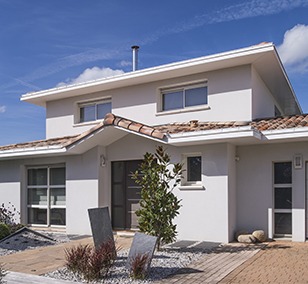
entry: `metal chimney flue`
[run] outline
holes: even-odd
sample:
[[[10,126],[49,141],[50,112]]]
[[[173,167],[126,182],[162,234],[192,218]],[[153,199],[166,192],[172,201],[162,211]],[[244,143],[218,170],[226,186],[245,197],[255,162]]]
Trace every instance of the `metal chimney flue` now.
[[[138,69],[138,52],[139,46],[135,45],[130,48],[132,48],[133,56],[133,63],[132,61],[133,71],[139,70]]]

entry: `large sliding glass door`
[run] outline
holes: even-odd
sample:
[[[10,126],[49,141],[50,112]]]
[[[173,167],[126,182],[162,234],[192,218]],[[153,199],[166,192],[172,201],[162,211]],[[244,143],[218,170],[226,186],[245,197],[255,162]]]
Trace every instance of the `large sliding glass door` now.
[[[28,224],[34,225],[53,226],[66,226],[66,205],[65,174],[65,166],[53,166],[51,167],[42,167],[28,168],[27,173],[27,192]]]

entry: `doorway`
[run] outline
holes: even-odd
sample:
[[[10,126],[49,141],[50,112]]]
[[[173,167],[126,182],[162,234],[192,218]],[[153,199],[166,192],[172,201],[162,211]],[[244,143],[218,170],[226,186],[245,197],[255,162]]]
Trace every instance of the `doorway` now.
[[[138,221],[137,217],[135,213],[140,207],[139,203],[141,196],[141,189],[132,178],[132,173],[136,171],[139,167],[141,160],[132,160],[130,161],[120,161],[112,162],[112,219],[112,223],[113,229],[126,230],[137,229],[138,225]]]

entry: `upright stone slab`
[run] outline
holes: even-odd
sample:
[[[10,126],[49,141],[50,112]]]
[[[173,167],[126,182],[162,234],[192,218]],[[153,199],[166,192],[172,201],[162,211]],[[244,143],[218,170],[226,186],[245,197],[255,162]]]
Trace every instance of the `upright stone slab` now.
[[[134,237],[129,253],[127,260],[126,267],[129,270],[131,270],[133,260],[137,255],[144,256],[142,255],[147,255],[148,259],[147,263],[145,267],[145,273],[147,274],[150,267],[150,264],[154,253],[155,247],[157,243],[157,237],[152,236],[137,232],[138,233],[135,233]]]
[[[94,208],[88,209],[88,212],[90,220],[93,239],[96,250],[97,249],[104,243],[111,240],[114,244],[114,239],[110,217],[108,207],[103,207],[99,208]]]

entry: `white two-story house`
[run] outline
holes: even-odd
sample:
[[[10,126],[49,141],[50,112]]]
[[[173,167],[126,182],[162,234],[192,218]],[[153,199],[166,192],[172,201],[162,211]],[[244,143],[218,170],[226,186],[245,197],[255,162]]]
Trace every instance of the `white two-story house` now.
[[[135,170],[146,152],[154,152],[157,145],[163,145],[171,156],[173,162],[182,162],[186,170],[181,186],[175,189],[175,194],[182,200],[180,213],[176,220],[179,239],[231,242],[237,230],[264,230],[269,237],[286,236],[295,241],[305,241],[307,234],[307,211],[308,115],[303,115],[274,45],[269,42],[255,46],[131,72],[108,78],[26,94],[21,97],[22,101],[46,107],[46,140],[4,146],[0,146],[0,203],[13,203],[21,213],[21,222],[33,226],[63,229],[68,233],[87,234],[91,233],[87,209],[96,207],[109,206],[113,228],[117,230],[129,230],[138,227],[134,211],[138,208],[139,190],[131,179],[131,172]]]

